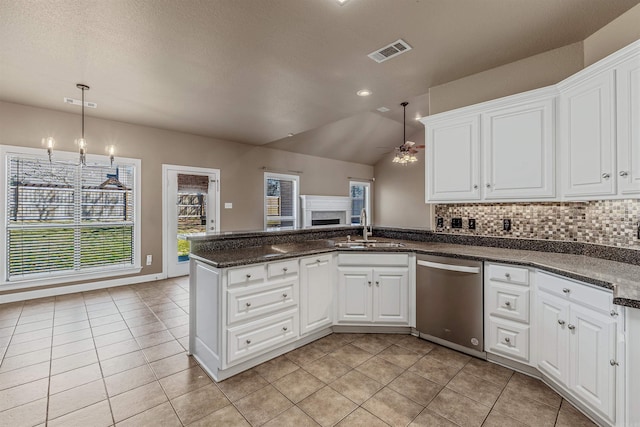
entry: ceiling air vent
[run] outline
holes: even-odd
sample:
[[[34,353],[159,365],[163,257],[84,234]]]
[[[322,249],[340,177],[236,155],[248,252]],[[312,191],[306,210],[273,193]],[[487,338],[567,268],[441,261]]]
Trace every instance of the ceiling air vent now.
[[[64,98],[64,103],[79,106],[83,105],[81,100],[65,97]],[[85,101],[84,105],[88,108],[97,108],[97,103],[93,102]]]
[[[380,63],[399,55],[412,49],[410,45],[402,39],[398,39],[398,40],[388,45],[369,54],[368,55],[370,58],[379,63]]]

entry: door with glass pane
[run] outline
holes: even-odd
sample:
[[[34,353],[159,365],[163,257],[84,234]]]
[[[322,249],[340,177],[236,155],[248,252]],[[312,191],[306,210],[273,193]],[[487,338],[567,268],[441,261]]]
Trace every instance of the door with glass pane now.
[[[165,245],[168,277],[184,276],[189,274],[189,260],[190,244],[187,236],[215,232],[219,230],[219,211],[218,207],[219,187],[219,171],[208,169],[175,166],[166,169],[167,186],[165,202],[166,225],[167,223]]]

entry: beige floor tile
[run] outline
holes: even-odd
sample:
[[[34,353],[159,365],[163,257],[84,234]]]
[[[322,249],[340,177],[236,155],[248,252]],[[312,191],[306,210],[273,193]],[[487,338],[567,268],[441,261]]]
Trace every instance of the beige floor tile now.
[[[154,407],[166,401],[167,398],[160,385],[157,381],[153,382],[110,398],[113,416],[116,423]]]
[[[472,426],[481,426],[490,411],[491,407],[483,405],[460,394],[445,388],[431,402],[428,406],[429,410],[452,421],[457,424],[463,427]]]
[[[503,387],[497,385],[470,374],[463,370],[461,370],[447,385],[446,387],[471,399],[488,406],[493,406],[502,391]]]
[[[299,403],[298,407],[311,417],[322,426],[330,426],[340,421],[350,413],[357,408],[356,404],[347,398],[331,388],[327,386],[308,397]]]
[[[173,328],[181,326],[188,325],[189,321],[189,318],[187,314],[183,316],[174,317],[169,319],[164,319],[163,322],[167,328]]]
[[[121,307],[119,307],[121,312],[122,317],[126,320],[141,317],[153,317],[153,312],[149,309],[142,303],[134,303],[133,307],[131,306],[127,306],[124,312]]]
[[[120,320],[121,321],[117,321],[110,323],[102,324],[98,326],[91,327],[94,337],[98,337],[104,335],[128,329],[128,327],[124,321]]]
[[[112,397],[122,393],[150,383],[156,380],[155,376],[147,364],[145,364],[138,367],[109,376],[104,379],[108,395]]]
[[[20,334],[43,329],[47,329],[53,327],[55,323],[53,319],[49,319],[38,322],[23,324],[19,324],[15,327],[14,334]]]
[[[44,362],[49,361],[51,353],[50,349],[46,348],[17,356],[5,358],[0,365],[0,373],[3,373]]]
[[[11,357],[16,356],[43,349],[51,347],[51,337],[46,337],[39,339],[18,344],[11,344],[9,345],[5,354],[5,357]]]
[[[0,411],[2,411],[40,399],[47,396],[49,379],[45,378],[43,379],[31,382],[4,390],[0,390]]]
[[[26,313],[26,307],[22,313],[18,321],[18,325],[23,325],[23,324],[39,322],[53,319],[54,312],[52,310],[42,313]]]
[[[46,361],[37,364],[20,368],[3,373],[0,374],[0,390],[6,389],[37,380],[49,377],[50,361]]]
[[[300,367],[284,356],[280,356],[255,367],[256,372],[269,382],[274,382],[286,375],[298,369]]]
[[[146,335],[153,332],[166,329],[165,325],[155,316],[155,315],[151,314],[146,316],[138,317],[128,319],[124,320],[134,335],[135,336],[139,336]]]
[[[347,344],[330,353],[331,356],[341,362],[353,368],[363,363],[372,357],[372,354],[362,349],[350,344]]]
[[[230,405],[229,401],[219,389],[213,384],[183,395],[170,401],[183,424],[187,425],[193,422],[201,419],[213,413],[226,406]]]
[[[153,362],[167,357],[185,352],[183,348],[176,340],[171,341],[143,349],[143,352],[149,362]]]
[[[285,355],[288,359],[292,361],[298,365],[303,367],[314,362],[327,354],[328,353],[324,351],[318,347],[311,344],[307,345],[290,352]]]
[[[263,425],[266,427],[316,427],[320,425],[296,406],[293,406],[265,424]]]
[[[153,361],[150,365],[156,375],[159,379],[190,368],[197,365],[197,363],[193,357],[191,357],[185,353],[180,353],[154,362]]]
[[[259,389],[263,388],[269,384],[264,378],[257,373],[255,369],[250,369],[221,382],[217,383],[218,388],[226,395],[228,399],[234,402]]]
[[[77,341],[88,339],[93,337],[91,330],[87,328],[74,331],[60,334],[53,336],[53,345],[56,346],[66,344]]]
[[[87,339],[78,341],[63,345],[52,347],[52,359],[56,359],[79,353],[88,351],[94,349],[94,343],[93,339]]]
[[[556,423],[556,427],[595,427],[595,424],[588,418],[567,401],[563,399],[558,415]]]
[[[86,407],[55,419],[48,421],[47,426],[52,427],[80,426],[107,427],[113,425],[113,420],[108,400],[104,400],[100,402]]]
[[[233,405],[229,405],[205,417],[190,424],[189,427],[249,427],[250,425],[246,420]],[[280,426],[284,426],[287,424],[280,424]],[[289,424],[292,426],[296,424]]]
[[[409,335],[402,335],[398,334],[395,338],[392,339],[393,343],[401,347],[405,348],[414,352],[422,356],[428,353],[435,348],[435,344],[420,338]]]
[[[408,425],[411,427],[458,427],[458,425],[437,414],[433,413],[429,409],[425,409]]]
[[[362,407],[385,422],[391,425],[408,425],[424,408],[424,407],[390,389],[386,386],[370,399],[363,404]]]
[[[308,365],[304,369],[308,372],[327,384],[342,376],[351,370],[349,366],[328,355],[327,355]]]
[[[386,339],[376,334],[366,334],[366,335],[353,341],[351,344],[364,350],[372,354],[376,354],[380,352],[391,345],[392,343]]]
[[[346,344],[345,340],[340,337],[339,334],[330,334],[312,343],[313,348],[325,354],[331,353]]]
[[[293,402],[297,403],[304,399],[321,388],[325,386],[325,384],[314,376],[302,369],[298,369],[274,382],[273,385],[284,395]]]
[[[80,321],[76,321],[57,325],[53,327],[53,335],[55,336],[61,334],[90,328],[90,324],[89,324],[88,320],[82,320]]]
[[[377,356],[405,369],[409,368],[412,365],[422,357],[419,354],[412,351],[403,347],[398,346],[394,344],[386,348],[377,355]]]
[[[339,427],[384,427],[389,425],[372,414],[360,407],[341,420],[337,425]]]
[[[64,415],[99,402],[106,399],[107,395],[104,386],[103,380],[100,379],[60,393],[50,396],[49,401],[48,417],[51,419],[57,418]]]
[[[188,325],[183,325],[179,326],[169,329],[170,333],[176,338],[181,338],[185,337],[189,335],[189,325],[187,324]]]
[[[106,377],[146,364],[147,362],[141,350],[130,353],[103,361],[100,362],[102,368],[103,376]]]
[[[35,401],[0,412],[0,426],[17,426],[31,426],[46,422],[47,402],[47,397]]]
[[[167,396],[171,399],[205,386],[212,383],[211,379],[206,374],[198,365],[191,368],[161,379],[160,382]]]
[[[117,427],[181,427],[182,425],[173,408],[169,402],[165,402],[155,407],[133,416],[121,422],[117,423]]]
[[[496,402],[493,408],[496,412],[509,416],[525,424],[536,427],[554,426],[556,419],[558,410],[552,407],[536,401],[515,396],[510,395],[506,389]]]
[[[460,369],[463,367],[472,359],[471,356],[437,345],[435,345],[435,348],[428,353],[428,357],[429,356],[435,359],[448,366],[454,367]]]
[[[125,341],[130,340],[134,338],[128,329],[123,329],[118,331],[94,337],[96,347],[99,348],[114,344]]]
[[[276,389],[271,385],[269,385],[256,391],[240,400],[235,403],[236,407],[245,418],[254,426],[263,424],[269,421],[292,406],[291,402]]]
[[[439,393],[442,388],[442,386],[428,380],[418,375],[409,372],[405,372],[388,384],[389,388],[397,392],[423,406],[428,405],[433,398]]]
[[[356,370],[381,383],[386,385],[400,375],[404,370],[402,368],[376,356],[357,366]]]
[[[100,365],[97,363],[92,364],[52,376],[50,380],[49,394],[54,394],[91,382],[102,378]]]
[[[11,339],[11,343],[12,345],[25,343],[36,340],[48,338],[52,337],[53,328],[49,328],[41,329],[34,331],[18,334],[14,334]]]
[[[432,357],[430,351],[427,355],[420,359],[413,365],[409,369],[410,372],[415,373],[429,380],[444,386],[459,372],[460,368],[450,364],[443,363],[441,357],[437,359]]]
[[[484,422],[482,427],[526,427],[526,425],[508,416],[492,410],[487,417]]]
[[[504,387],[512,376],[514,371],[496,364],[478,359],[473,358],[464,366],[463,371],[502,387]]]
[[[106,316],[90,318],[90,324],[92,329],[109,324],[118,323],[123,320],[121,315],[119,314],[111,314]]]
[[[100,361],[103,361],[119,356],[136,351],[140,349],[137,343],[134,339],[124,341],[117,343],[98,348],[97,350]]]
[[[137,340],[141,348],[146,348],[171,341],[175,339],[173,335],[167,330],[161,330],[153,333],[136,337],[136,341]]]
[[[527,400],[533,400],[552,407],[557,410],[560,406],[562,399],[558,394],[541,381],[520,373],[515,373],[511,378],[505,388],[505,394],[509,396],[512,400],[518,399]]]

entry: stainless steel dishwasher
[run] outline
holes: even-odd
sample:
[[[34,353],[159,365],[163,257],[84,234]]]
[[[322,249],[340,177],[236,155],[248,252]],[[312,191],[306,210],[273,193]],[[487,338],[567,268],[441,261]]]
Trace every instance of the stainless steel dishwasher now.
[[[416,325],[421,337],[466,353],[486,359],[483,341],[483,262],[436,256],[418,255],[416,271]]]

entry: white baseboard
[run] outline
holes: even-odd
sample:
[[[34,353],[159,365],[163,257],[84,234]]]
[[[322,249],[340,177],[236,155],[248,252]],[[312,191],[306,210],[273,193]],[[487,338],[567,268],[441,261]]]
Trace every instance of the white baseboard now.
[[[0,295],[0,304],[61,295],[72,293],[81,292],[127,285],[160,280],[167,278],[166,274],[162,273],[153,274],[114,279],[74,285],[52,287],[44,289],[34,290],[28,290],[2,295]]]

